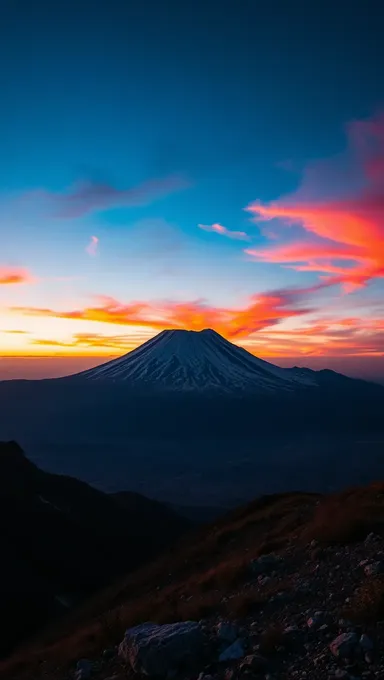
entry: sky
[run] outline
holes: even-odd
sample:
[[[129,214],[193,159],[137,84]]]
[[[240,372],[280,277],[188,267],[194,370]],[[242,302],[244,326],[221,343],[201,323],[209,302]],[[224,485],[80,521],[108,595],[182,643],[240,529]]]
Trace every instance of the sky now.
[[[283,366],[327,367],[350,374],[384,381],[384,47],[380,17],[381,2],[368,0],[364,3],[243,0],[91,1],[0,0],[0,379],[65,375],[127,352],[165,328],[201,329],[210,327],[255,354]]]

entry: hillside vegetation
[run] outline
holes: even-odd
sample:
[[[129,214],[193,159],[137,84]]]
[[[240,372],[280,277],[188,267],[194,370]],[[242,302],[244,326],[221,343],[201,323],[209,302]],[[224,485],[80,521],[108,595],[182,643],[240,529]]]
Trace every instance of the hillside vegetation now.
[[[69,670],[82,658],[99,659],[105,649],[117,644],[123,639],[126,628],[147,621],[162,623],[203,619],[207,622],[230,620],[272,631],[270,637],[258,642],[266,648],[280,646],[272,639],[302,611],[328,610],[334,621],[343,616],[360,623],[374,624],[384,613],[384,584],[380,575],[366,582],[359,564],[365,558],[367,562],[383,552],[384,502],[384,482],[362,488],[354,488],[332,495],[293,493],[265,496],[229,514],[208,527],[193,532],[179,543],[178,547],[105,590],[52,629],[37,637],[0,668],[4,678],[33,678],[66,678]],[[272,555],[278,567],[258,571],[257,560],[264,555]],[[110,667],[101,663],[97,678],[112,676]],[[115,672],[121,672],[123,667],[116,661]],[[365,540],[373,532],[374,538]]]

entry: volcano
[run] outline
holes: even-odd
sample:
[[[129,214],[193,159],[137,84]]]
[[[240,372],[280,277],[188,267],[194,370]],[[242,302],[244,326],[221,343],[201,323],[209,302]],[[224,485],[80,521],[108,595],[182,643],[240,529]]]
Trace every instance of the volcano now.
[[[133,386],[150,387],[160,390],[175,391],[216,391],[227,392],[236,391],[257,392],[284,391],[317,385],[310,372],[304,374],[298,370],[280,368],[256,357],[244,349],[228,341],[210,328],[200,331],[174,330],[165,330],[139,347],[121,357],[74,376],[86,380],[124,382]]]

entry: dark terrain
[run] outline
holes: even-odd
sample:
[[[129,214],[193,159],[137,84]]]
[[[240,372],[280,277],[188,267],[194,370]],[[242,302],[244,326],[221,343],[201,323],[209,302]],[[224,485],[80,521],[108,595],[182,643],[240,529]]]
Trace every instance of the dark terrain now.
[[[64,473],[80,478],[104,491],[113,492],[129,489],[167,503],[195,506],[235,506],[261,494],[301,488],[317,491],[335,490],[348,484],[365,483],[384,477],[383,447],[384,437],[384,388],[354,380],[333,383],[333,376],[326,375],[327,386],[303,393],[256,396],[213,396],[197,394],[156,394],[131,390],[121,383],[100,382],[75,384],[62,381],[20,381],[0,384],[0,438],[17,439],[36,464],[47,471]]]
[[[317,680],[336,678],[383,678],[384,668],[384,484],[379,483],[331,495],[292,493],[265,496],[182,539],[177,548],[110,587],[19,651],[1,667],[2,676],[10,680],[86,678],[124,680],[142,675],[147,653],[167,655],[167,675],[182,680],[194,680],[200,675],[221,680],[263,678],[274,679],[305,678]],[[126,629],[146,621],[162,623],[196,621],[205,644],[188,661],[188,642],[183,662],[170,647],[158,647],[155,638],[139,657],[136,648],[118,647]],[[179,638],[178,653],[183,648]]]
[[[48,621],[60,615],[120,575],[139,566],[168,546],[189,528],[189,522],[168,508],[136,494],[125,493],[122,498],[115,499],[71,477],[50,474],[42,471],[26,458],[16,442],[0,443],[0,528],[1,534],[0,591],[2,619],[6,623],[0,639],[0,654],[6,654],[27,635],[35,632]]]

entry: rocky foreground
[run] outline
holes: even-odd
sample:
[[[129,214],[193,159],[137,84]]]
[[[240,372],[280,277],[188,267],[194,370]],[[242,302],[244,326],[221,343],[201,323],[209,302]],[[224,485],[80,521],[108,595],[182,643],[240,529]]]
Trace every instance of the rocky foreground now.
[[[319,680],[330,679],[384,678],[384,542],[381,537],[369,534],[364,542],[354,546],[321,549],[314,540],[301,552],[292,547],[281,556],[274,554],[265,555],[251,562],[249,579],[240,590],[236,590],[223,599],[241,598],[248,613],[230,620],[215,615],[203,620],[166,624],[145,623],[128,629],[122,641],[114,647],[105,649],[100,659],[80,660],[72,677],[78,680],[93,678],[119,680],[137,676],[209,680],[234,680],[238,678],[262,678],[273,680],[289,678]],[[376,611],[382,607],[383,621],[374,621]],[[366,623],[353,622],[360,615],[369,619]]]
[[[78,646],[78,638],[68,638],[65,649],[67,664],[62,663],[63,650],[57,642],[39,650],[40,659],[30,657],[29,672],[25,666],[8,666],[6,678],[43,678],[51,680],[121,680],[147,678],[173,680],[235,680],[244,678],[330,680],[334,678],[357,679],[384,678],[384,538],[381,533],[384,486],[376,485],[364,490],[356,490],[325,499],[314,496],[288,496],[257,502],[196,539],[196,547],[181,550],[180,561],[173,562],[175,571],[170,571],[171,557],[152,573],[150,585],[136,597],[143,585],[138,579],[136,596],[132,591],[133,581],[108,597],[119,605],[108,613],[116,618],[105,618],[96,646]],[[73,658],[75,649],[94,650],[90,654]],[[213,566],[207,570],[208,553]],[[217,554],[212,554],[213,536]],[[196,576],[197,563],[201,568]]]

